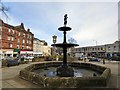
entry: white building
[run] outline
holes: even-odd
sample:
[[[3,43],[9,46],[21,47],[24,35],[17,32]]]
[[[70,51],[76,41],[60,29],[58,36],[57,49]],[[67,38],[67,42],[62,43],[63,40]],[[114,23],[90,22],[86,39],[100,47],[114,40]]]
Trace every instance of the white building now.
[[[33,51],[35,56],[47,56],[51,55],[51,49],[48,45],[47,47],[47,43],[43,40],[39,40],[38,38],[34,38],[33,45]]]
[[[109,44],[101,45],[93,46],[83,47],[75,48],[72,50],[71,51],[72,54],[74,54],[74,56],[78,56],[82,54],[83,54],[87,56],[96,56],[96,55],[100,57],[109,57],[111,55],[116,55],[114,54],[120,55],[120,41],[116,41],[116,42]]]

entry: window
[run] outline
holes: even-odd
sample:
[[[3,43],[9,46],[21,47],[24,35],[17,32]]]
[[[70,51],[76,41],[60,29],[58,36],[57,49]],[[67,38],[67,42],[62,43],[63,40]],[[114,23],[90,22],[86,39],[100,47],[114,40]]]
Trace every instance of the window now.
[[[9,47],[12,48],[12,44],[9,43]]]
[[[24,49],[24,46],[22,46],[22,49]]]
[[[20,42],[20,39],[18,39],[18,42]]]
[[[12,37],[12,41],[14,41],[14,37]]]
[[[21,33],[19,31],[18,35],[19,37]]]
[[[28,37],[26,38],[29,38],[29,34]]]
[[[15,33],[13,29],[13,35]]]
[[[25,38],[25,33],[23,35]]]
[[[25,43],[25,40],[23,40],[23,43]]]
[[[8,32],[12,32],[11,31],[8,27]]]
[[[97,49],[100,50],[100,48]]]
[[[10,37],[8,35],[8,40],[10,40]]]
[[[31,44],[31,41],[29,41],[29,44]]]
[[[29,36],[30,40],[32,37],[30,34]]]
[[[27,39],[27,45],[29,43]]]
[[[17,48],[19,48],[19,45],[17,45]]]
[[[114,50],[116,50],[116,46],[114,46]]]
[[[1,36],[0,34],[0,39],[2,39]]]
[[[0,31],[2,31],[2,27],[0,25]]]
[[[109,45],[108,50],[110,50],[110,46]]]
[[[25,47],[28,49],[29,47],[30,46]]]

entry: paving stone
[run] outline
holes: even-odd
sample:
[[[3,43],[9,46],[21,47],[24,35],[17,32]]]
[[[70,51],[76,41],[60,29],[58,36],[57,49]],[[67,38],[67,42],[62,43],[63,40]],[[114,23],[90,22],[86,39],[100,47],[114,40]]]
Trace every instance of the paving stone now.
[[[13,80],[7,80],[5,81],[14,87],[17,88],[24,88],[26,87],[17,82]]]

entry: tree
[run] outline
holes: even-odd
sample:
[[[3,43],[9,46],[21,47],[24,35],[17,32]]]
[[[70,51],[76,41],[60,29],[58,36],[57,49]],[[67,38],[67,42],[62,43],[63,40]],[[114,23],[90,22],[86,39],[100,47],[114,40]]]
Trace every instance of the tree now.
[[[7,16],[6,11],[9,11],[9,7],[4,6],[4,5],[1,0],[0,1],[0,12],[2,12],[6,17],[7,18],[8,18],[8,14]]]
[[[68,42],[74,44],[72,43],[76,44],[77,42],[74,38],[70,37],[72,38],[68,39]]]

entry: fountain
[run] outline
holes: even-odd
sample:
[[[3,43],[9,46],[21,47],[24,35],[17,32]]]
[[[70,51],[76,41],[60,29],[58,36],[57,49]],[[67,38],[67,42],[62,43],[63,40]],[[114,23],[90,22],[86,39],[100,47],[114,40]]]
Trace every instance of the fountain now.
[[[67,31],[70,31],[71,29],[71,28],[66,26],[67,24],[67,17],[68,19],[67,14],[65,14],[64,19],[64,26],[59,28],[58,29],[58,30],[63,31],[64,36],[63,41],[63,43],[56,44],[52,44],[52,46],[61,47],[63,48],[63,62],[61,66],[57,68],[57,75],[61,77],[70,77],[74,76],[74,71],[72,67],[68,66],[67,61],[67,48],[69,48],[75,46],[80,46],[78,44],[68,43],[66,41],[66,35]]]
[[[64,26],[59,28],[58,29],[58,30],[63,31],[64,36],[63,43],[52,44],[52,46],[60,47],[63,48],[63,61],[53,61],[39,62],[35,64],[32,64],[28,66],[19,72],[19,74],[20,78],[24,79],[40,86],[41,87],[49,88],[70,87],[105,87],[107,84],[107,82],[111,74],[111,70],[109,68],[102,66],[90,63],[85,62],[83,63],[77,61],[71,62],[67,62],[67,48],[73,47],[74,46],[78,46],[78,44],[68,43],[66,41],[66,33],[71,30],[71,28],[66,26],[67,24],[67,14],[65,14],[64,19]]]

